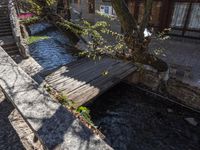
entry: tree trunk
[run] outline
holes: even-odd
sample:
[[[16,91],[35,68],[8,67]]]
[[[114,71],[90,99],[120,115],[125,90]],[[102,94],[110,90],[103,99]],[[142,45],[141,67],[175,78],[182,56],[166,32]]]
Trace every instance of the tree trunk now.
[[[57,9],[57,13],[63,17],[64,18],[68,20],[69,22],[71,18],[70,5],[70,0],[58,0]]]
[[[113,8],[114,8],[122,27],[125,35],[125,39],[124,41],[126,44],[130,52],[130,54],[128,57],[128,59],[133,61],[152,66],[154,68],[160,72],[164,72],[168,70],[168,65],[164,61],[149,53],[148,52],[148,46],[152,38],[148,37],[144,38],[144,32],[145,28],[147,28],[149,21],[151,13],[152,6],[153,0],[145,0],[145,9],[143,17],[142,22],[139,24],[132,14],[130,13],[128,8],[127,5],[124,0],[111,0]]]

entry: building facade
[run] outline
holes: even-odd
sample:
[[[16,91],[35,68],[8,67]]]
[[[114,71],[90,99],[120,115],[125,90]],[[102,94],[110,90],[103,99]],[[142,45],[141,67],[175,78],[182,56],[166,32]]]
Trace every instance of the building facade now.
[[[196,38],[200,39],[200,0],[154,0],[152,11],[151,20],[150,24],[159,30],[162,30],[166,28],[170,28],[172,29],[170,34],[172,35],[186,37],[192,38]],[[144,0],[127,0],[127,3],[130,11],[135,17],[139,21],[140,21],[144,12]]]
[[[109,23],[112,30],[117,32],[121,32],[121,26],[119,22],[116,17],[114,9],[113,9],[110,1],[108,0],[71,0],[72,10],[72,19],[75,20],[80,17],[81,18],[83,18],[92,23],[94,23],[98,21],[105,21]],[[105,17],[102,17],[99,13],[110,16],[113,19],[109,19]]]
[[[160,31],[166,28],[171,28],[170,34],[176,36],[195,38],[200,39],[200,0],[154,0],[152,9],[150,25],[156,28],[155,29]],[[101,12],[101,13],[109,15],[114,18],[116,17],[115,12],[112,7],[110,0],[72,0],[72,6],[75,11],[79,12],[81,16],[89,21],[94,22],[104,19],[98,15],[97,16],[97,12]],[[140,22],[142,18],[144,11],[144,0],[125,0],[130,11],[133,16]],[[113,19],[115,20],[110,22],[112,29],[119,32],[121,31],[121,27],[117,19]],[[110,20],[105,20],[108,21]]]

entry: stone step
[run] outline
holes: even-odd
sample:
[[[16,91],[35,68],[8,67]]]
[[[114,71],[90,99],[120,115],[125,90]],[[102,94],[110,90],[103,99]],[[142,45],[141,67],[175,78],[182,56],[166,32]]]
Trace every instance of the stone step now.
[[[8,51],[4,50],[8,53],[8,55],[12,56],[19,55],[19,51],[17,49],[12,51]]]
[[[0,26],[0,30],[7,29],[11,29],[11,26],[9,25],[7,26]]]
[[[2,41],[1,45],[9,47],[11,45],[15,44],[15,41],[12,35],[8,35],[10,36],[0,36],[0,41]]]
[[[7,17],[0,17],[0,22],[2,22],[4,20],[8,20],[9,22],[9,18]]]
[[[1,24],[0,22],[0,26],[9,26],[10,24],[10,22],[2,22]]]
[[[8,12],[4,13],[0,12],[0,17],[8,17]]]
[[[12,32],[12,29],[10,28],[6,28],[4,29],[0,29],[0,33],[8,32]]]
[[[16,51],[17,50],[18,52],[18,47],[16,46],[8,48],[6,48],[2,46],[4,49],[5,50],[8,52]]]
[[[0,10],[8,10],[8,5],[1,5],[0,3]]]
[[[1,17],[2,16],[7,15],[8,14],[8,10],[0,10]]]
[[[5,19],[1,20],[0,18],[0,24],[3,23],[10,23],[10,20],[9,19]]]
[[[1,5],[0,3],[0,10],[8,10],[8,8],[9,10],[8,5]]]
[[[0,17],[0,24],[1,22],[1,21],[6,20],[11,20],[7,17]]]
[[[11,35],[12,37],[12,31],[8,32],[4,32],[0,33],[0,36],[7,36]]]
[[[0,4],[1,7],[8,7],[8,2],[6,1],[1,1]]]
[[[17,46],[16,43],[14,43],[7,45],[3,45],[2,47],[11,57],[17,55],[19,55],[19,51]]]
[[[3,45],[2,47],[7,50],[10,49],[16,48],[17,47],[16,43],[12,42],[14,43],[6,44],[8,45]]]
[[[0,10],[8,10],[8,5],[1,5],[0,3]]]
[[[7,16],[0,16],[0,20],[9,20],[9,17]]]

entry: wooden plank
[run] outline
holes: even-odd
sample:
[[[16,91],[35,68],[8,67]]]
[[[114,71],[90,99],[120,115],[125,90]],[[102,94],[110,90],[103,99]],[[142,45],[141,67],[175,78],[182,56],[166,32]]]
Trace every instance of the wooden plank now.
[[[110,61],[108,66],[108,63],[105,63],[100,66],[99,64],[97,69],[96,67],[96,70],[94,70],[86,72],[73,80],[74,81],[66,84],[65,84],[66,86],[57,87],[55,88],[59,91],[62,91],[64,93],[68,93],[74,90],[83,85],[88,83],[102,75],[103,71],[105,71],[109,65],[109,67],[112,67],[114,65],[115,65],[119,62],[115,61]]]
[[[85,149],[92,150],[112,150],[112,148],[96,135],[93,134],[90,129],[89,129],[66,109],[49,96],[49,94],[33,80],[20,68],[17,65],[0,46],[0,85],[4,91],[7,97],[17,109],[34,132],[37,137],[41,140],[44,145],[46,149],[58,149],[62,150],[66,149],[75,150]]]
[[[87,61],[86,61],[79,63],[76,64],[76,61],[75,64],[76,65],[70,66],[69,66],[70,64],[65,66],[58,70],[57,70],[56,74],[55,72],[53,76],[52,74],[46,77],[45,80],[49,82],[49,83],[56,82],[61,79],[62,79],[63,76],[75,75],[73,74],[80,72],[78,71],[82,71],[79,69],[87,67],[89,64],[94,65],[98,62],[96,61],[91,61],[91,60],[86,58]],[[63,69],[64,67],[64,71]]]
[[[103,76],[103,75],[87,84],[87,85],[82,86],[79,88],[67,94],[69,98],[70,96],[74,98],[73,96],[79,95],[81,91],[84,92],[89,88],[89,90],[92,86],[92,88],[97,86],[99,81],[100,83],[102,80],[106,80],[110,79],[111,76],[112,78],[112,74],[113,74],[118,70],[118,66],[123,67],[127,65],[126,63],[121,63],[119,64],[111,69],[110,68],[108,76]]]
[[[75,68],[81,64],[82,64],[86,63],[90,60],[86,58],[82,59],[80,59],[76,61],[75,61],[63,66],[59,66],[58,68],[54,69],[53,68],[50,72],[49,70],[48,73],[41,73],[42,76],[43,74],[43,78],[44,76],[46,80],[50,80],[55,78],[61,74],[68,72],[68,69],[73,68]]]
[[[79,94],[78,97],[73,98],[75,99],[75,104],[76,104],[75,106],[77,107],[83,104],[88,102],[97,97],[107,90],[115,85],[121,81],[121,80],[118,79],[118,81],[116,78],[115,82],[111,81],[113,82],[109,82],[109,84],[105,82],[104,81],[104,85],[105,85],[107,86],[101,89],[102,88],[96,88],[86,89],[88,90],[84,91],[84,94]],[[129,72],[130,73],[134,71],[136,69],[132,68],[131,68]],[[126,77],[126,76],[127,75],[123,76]]]
[[[64,80],[66,81],[62,82],[59,84],[54,85],[55,89],[59,91],[61,91],[65,90],[66,93],[67,89],[71,91],[72,90],[76,88],[78,87],[76,86],[81,86],[83,84],[87,84],[88,82],[101,75],[102,72],[107,69],[107,66],[112,65],[118,63],[118,61],[110,60],[112,59],[107,59],[107,61],[102,61],[102,63],[98,63],[97,65],[89,66],[88,67],[85,71],[77,75],[69,77],[71,79],[67,80]]]
[[[85,64],[83,65],[85,66],[81,65],[74,69],[73,68],[66,73],[63,73],[63,75],[56,79],[49,81],[47,80],[48,83],[53,85],[58,84],[64,83],[68,83],[71,82],[67,80],[69,80],[73,81],[74,79],[83,74],[85,73],[83,72],[87,72],[91,70],[90,69],[98,68],[98,65],[102,65],[101,64],[106,62],[110,60],[107,58],[105,59],[104,59],[100,61],[95,61],[91,60]]]
[[[77,105],[75,105],[76,107],[80,106],[85,103],[86,103],[95,98],[99,96],[106,91],[121,81],[121,78],[120,80],[116,78],[115,80],[110,82],[106,83],[106,81],[102,83],[106,86],[105,87],[99,88],[88,89],[88,90],[83,93],[85,94],[80,94],[79,96],[74,99],[77,101],[75,101]],[[135,71],[135,68],[130,68],[130,70],[126,72],[128,74],[123,75],[123,79],[125,77],[134,71]]]
[[[79,65],[75,68],[69,69],[68,72],[62,74],[58,76],[57,77],[57,78],[49,80],[46,81],[50,84],[56,85],[54,84],[66,83],[68,79],[69,80],[73,80],[75,78],[72,78],[80,74],[82,74],[86,71],[92,67],[97,65],[97,63],[96,62],[92,62],[91,60],[89,61],[83,65]]]
[[[90,72],[88,71],[92,68],[98,68],[99,63],[97,64],[96,62],[94,65],[92,61],[92,63],[90,62],[88,63],[84,66],[85,67],[81,66],[75,70],[72,69],[67,76],[63,76],[60,78],[61,79],[57,81],[52,83],[51,85],[56,86],[56,89],[60,89],[58,88],[61,87],[66,84],[68,84],[72,82],[78,78],[78,77],[82,76],[85,72]],[[101,61],[101,63],[104,63],[104,61]],[[76,82],[78,82],[77,80]]]
[[[126,71],[128,65],[126,64],[122,67],[124,67],[122,71],[121,69],[120,71],[116,68],[115,68],[111,71],[114,72],[109,74],[111,75],[106,76],[102,76],[99,78],[90,83],[88,83],[94,87],[97,87],[98,89],[102,89],[101,88],[103,82],[103,86],[107,86],[110,81],[112,81],[112,82],[116,80],[117,80],[121,79],[118,77],[117,79],[116,77],[118,74],[123,72]],[[80,90],[86,92],[88,90],[86,87],[86,91],[84,90]],[[80,92],[79,93],[80,95]]]
[[[75,106],[77,106],[77,107],[90,100],[101,94],[103,92],[113,86],[117,83],[121,81],[121,79],[125,77],[137,69],[130,63],[126,64],[121,64],[120,66],[116,67],[109,71],[111,72],[110,76],[106,77],[105,76],[101,76],[95,80],[75,90],[71,92],[67,95],[69,99],[70,99],[76,102]]]

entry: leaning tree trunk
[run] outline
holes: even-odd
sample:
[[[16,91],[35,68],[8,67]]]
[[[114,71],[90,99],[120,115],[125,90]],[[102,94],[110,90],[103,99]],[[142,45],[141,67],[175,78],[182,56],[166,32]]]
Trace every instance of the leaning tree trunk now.
[[[58,0],[57,7],[57,13],[63,17],[64,18],[68,20],[69,22],[71,18],[70,5],[70,0]]]
[[[144,36],[144,32],[145,28],[147,28],[149,22],[152,6],[153,0],[145,0],[145,9],[143,17],[141,23],[138,23],[137,21],[129,11],[129,10],[125,1],[123,0],[111,0],[113,8],[114,8],[117,15],[124,31],[125,39],[124,41],[131,52],[131,55],[126,59],[132,60],[139,63],[149,65],[151,66],[160,72],[164,72],[168,70],[168,66],[167,63],[153,55],[148,52],[148,46],[151,40],[151,38],[145,38]]]

